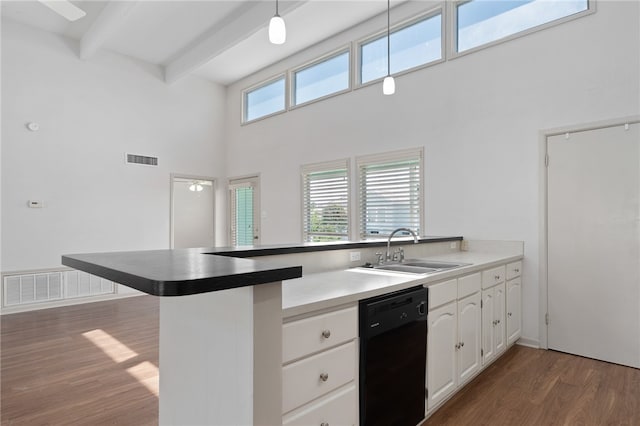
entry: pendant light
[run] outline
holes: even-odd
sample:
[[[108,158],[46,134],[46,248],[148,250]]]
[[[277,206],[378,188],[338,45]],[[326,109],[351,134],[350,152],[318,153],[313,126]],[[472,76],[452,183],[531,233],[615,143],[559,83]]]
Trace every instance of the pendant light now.
[[[285,23],[282,17],[278,13],[278,0],[276,0],[276,11],[275,15],[271,18],[269,26],[269,41],[273,44],[278,44],[276,45],[284,44],[286,40],[286,30]]]
[[[383,79],[383,95],[391,95],[395,93],[395,81],[390,72],[390,0],[387,0],[388,5],[387,12],[387,58],[388,72],[387,76]]]

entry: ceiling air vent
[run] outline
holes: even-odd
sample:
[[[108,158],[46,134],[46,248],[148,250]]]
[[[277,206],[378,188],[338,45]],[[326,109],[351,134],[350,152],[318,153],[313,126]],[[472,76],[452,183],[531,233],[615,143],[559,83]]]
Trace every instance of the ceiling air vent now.
[[[134,154],[125,153],[126,163],[131,164],[137,164],[153,166],[158,166],[158,158],[156,157],[146,156]]]

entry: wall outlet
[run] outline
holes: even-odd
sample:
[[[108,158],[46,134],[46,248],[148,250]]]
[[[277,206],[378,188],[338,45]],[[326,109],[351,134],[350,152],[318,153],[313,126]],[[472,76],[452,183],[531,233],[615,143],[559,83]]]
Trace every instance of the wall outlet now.
[[[350,260],[351,262],[360,261],[361,259],[361,252],[350,252]]]

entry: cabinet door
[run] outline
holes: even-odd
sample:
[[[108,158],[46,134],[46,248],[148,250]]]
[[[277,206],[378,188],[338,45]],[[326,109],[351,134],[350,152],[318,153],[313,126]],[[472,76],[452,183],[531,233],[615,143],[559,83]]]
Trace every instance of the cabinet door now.
[[[358,409],[358,396],[355,384],[351,384],[316,400],[284,416],[283,417],[283,426],[297,426],[320,425],[324,424],[331,425],[349,425],[353,426],[357,425]]]
[[[506,349],[506,313],[505,284],[503,283],[494,287],[494,310],[495,326],[494,339],[496,356]]]
[[[519,339],[521,335],[521,281],[520,277],[507,282],[507,300],[506,304],[507,308],[507,344],[510,345]]]
[[[428,317],[427,371],[428,395],[427,408],[431,409],[455,390],[457,384],[456,361],[457,329],[457,322],[456,301],[429,312]]]
[[[495,355],[495,325],[494,306],[495,302],[494,293],[494,289],[490,288],[482,291],[482,362],[484,366],[493,359]]]
[[[459,301],[457,305],[458,309],[458,338],[460,347],[457,352],[458,380],[459,386],[465,383],[481,368],[481,306],[480,308],[481,297],[479,292],[478,292]]]

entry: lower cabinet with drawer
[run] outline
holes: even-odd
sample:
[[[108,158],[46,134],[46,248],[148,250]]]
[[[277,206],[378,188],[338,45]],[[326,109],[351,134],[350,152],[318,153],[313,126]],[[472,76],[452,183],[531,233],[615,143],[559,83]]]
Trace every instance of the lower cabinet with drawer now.
[[[480,349],[481,340],[480,273],[470,275],[429,286],[428,340],[427,349],[427,412],[433,409],[450,396],[456,389],[464,384],[478,372],[481,366]]]
[[[358,400],[357,375],[358,351],[357,347],[358,315],[357,305],[342,309],[288,322],[283,325],[283,405],[282,409],[284,425],[316,425],[321,426],[358,424]]]
[[[434,284],[429,286],[428,336],[427,357],[427,416],[429,416],[458,390],[504,352],[507,346],[516,342],[521,334],[521,275],[522,261],[509,264],[490,268],[483,271]]]

